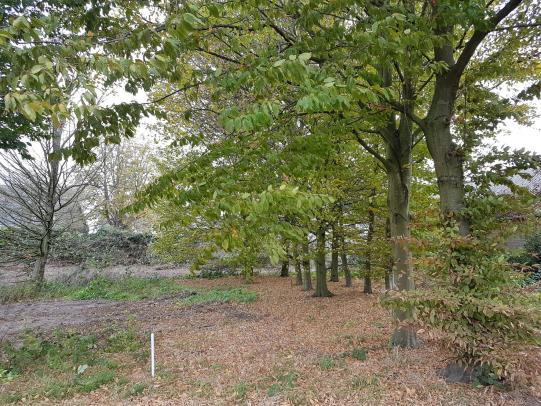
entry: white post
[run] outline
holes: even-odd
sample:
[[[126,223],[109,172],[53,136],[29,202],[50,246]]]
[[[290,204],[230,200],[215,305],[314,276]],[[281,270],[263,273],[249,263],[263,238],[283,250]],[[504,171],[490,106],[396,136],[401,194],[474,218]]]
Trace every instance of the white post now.
[[[155,337],[153,332],[152,331],[150,336],[151,342],[151,375],[153,379],[155,376]]]

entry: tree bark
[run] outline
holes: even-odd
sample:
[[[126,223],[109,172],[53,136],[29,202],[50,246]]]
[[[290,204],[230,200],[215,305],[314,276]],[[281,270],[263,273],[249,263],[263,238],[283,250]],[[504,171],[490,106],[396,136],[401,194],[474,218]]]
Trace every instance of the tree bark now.
[[[280,274],[280,277],[288,277],[289,275],[289,252],[287,246],[286,249],[286,257],[282,262]]]
[[[348,265],[346,249],[344,236],[342,233],[341,238],[341,260],[342,268],[344,272],[345,282],[345,287],[352,287],[352,277],[351,272]]]
[[[412,156],[413,138],[412,123],[409,116],[413,113],[412,99],[414,94],[414,90],[410,81],[405,79],[403,85],[404,110],[400,115],[400,121],[397,129],[392,122],[394,131],[387,133],[388,140],[387,147],[388,204],[392,257],[393,264],[392,281],[396,284],[395,288],[401,291],[409,291],[415,288],[412,276],[411,259],[411,253],[409,247],[410,231],[409,214],[410,192],[412,173]],[[392,337],[393,346],[406,347],[418,347],[420,344],[415,331],[412,327],[401,323],[412,318],[410,312],[395,311],[395,318],[397,325]]]
[[[331,268],[330,281],[335,282],[339,282],[338,257],[339,259],[339,243],[338,245],[339,239],[336,225],[332,225],[332,232],[331,255]]]
[[[388,264],[386,269],[385,270],[384,281],[386,290],[390,290],[395,288],[394,283],[392,279],[393,265],[393,259],[392,255],[390,255],[388,260]],[[387,217],[386,222],[386,237],[389,242],[389,244],[391,243],[390,232],[390,221],[389,217]]]
[[[302,272],[301,263],[301,259],[299,253],[298,247],[296,246],[295,245],[294,254],[294,262],[295,266],[296,280],[295,285],[299,286],[304,284],[303,283]]]
[[[60,166],[58,158],[56,154],[60,152],[61,146],[61,141],[63,126],[53,128],[52,146],[51,151],[55,155],[46,157],[49,174],[46,196],[46,216],[43,222],[43,234],[40,242],[39,255],[34,264],[33,275],[33,281],[38,291],[42,288],[45,277],[45,268],[48,258],[55,219],[55,215]]]
[[[372,294],[372,281],[371,277],[372,267],[372,254],[371,256],[372,248],[371,244],[373,240],[374,230],[375,216],[374,205],[374,201],[376,194],[376,190],[374,187],[371,191],[369,201],[368,219],[367,246],[365,268],[364,282],[364,286],[363,293],[368,294]]]
[[[34,263],[33,270],[32,279],[35,286],[38,291],[42,288],[44,281],[45,268],[47,261],[49,252],[50,242],[50,234],[48,231],[43,237],[40,243],[40,250],[39,255]]]
[[[304,276],[303,281],[303,290],[308,291],[313,289],[312,285],[312,281],[310,267],[309,251],[309,247],[308,242],[305,242],[302,246],[303,250],[303,254],[302,263]]]
[[[282,261],[281,269],[280,273],[280,277],[288,277],[289,275],[289,259]]]
[[[317,239],[316,264],[316,287],[315,292],[313,296],[318,297],[329,297],[333,295],[328,289],[327,285],[326,274],[327,273],[325,259],[325,227],[322,223],[317,231],[316,237]]]
[[[465,192],[463,163],[464,159],[463,153],[458,145],[454,142],[451,130],[451,123],[454,112],[454,105],[458,88],[458,81],[451,72],[446,72],[437,76],[434,94],[429,111],[425,120],[425,135],[429,151],[433,160],[438,184],[440,199],[440,208],[444,223],[448,225],[457,223],[460,235],[467,236],[470,232],[470,224],[463,212],[465,208]]]

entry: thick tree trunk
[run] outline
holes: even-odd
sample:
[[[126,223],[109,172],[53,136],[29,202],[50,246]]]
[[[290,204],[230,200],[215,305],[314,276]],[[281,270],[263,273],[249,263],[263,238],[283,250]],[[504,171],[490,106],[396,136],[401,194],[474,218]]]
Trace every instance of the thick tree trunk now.
[[[390,224],[393,258],[393,272],[392,279],[395,281],[397,290],[406,291],[415,289],[412,276],[411,263],[411,254],[408,246],[410,237],[409,222],[409,181],[410,177],[406,174],[397,172],[389,172],[389,200]],[[420,344],[414,329],[406,325],[399,325],[395,331],[392,338],[392,342],[394,346],[405,347],[418,347]],[[399,323],[411,318],[410,312],[395,311],[395,317]],[[409,179],[404,183],[402,179]],[[410,172],[409,168],[404,170]]]
[[[345,281],[345,287],[352,287],[352,277],[351,272],[348,265],[346,249],[345,244],[345,240],[343,235],[341,235],[341,260],[342,268],[344,273]]]
[[[333,295],[328,289],[327,285],[326,274],[327,273],[325,259],[325,229],[324,225],[320,225],[316,236],[317,240],[316,263],[316,287],[315,292],[313,296],[318,297],[329,297]]]
[[[335,282],[339,282],[339,272],[338,267],[339,251],[339,238],[336,226],[332,226],[332,234],[331,257],[331,268],[330,281]]]
[[[390,232],[393,264],[392,283],[396,284],[395,288],[401,291],[409,291],[415,288],[412,276],[411,259],[411,253],[409,247],[410,232],[409,213],[410,192],[412,172],[412,150],[413,140],[412,123],[409,117],[413,112],[411,101],[413,97],[414,90],[410,83],[407,79],[403,84],[404,111],[400,116],[400,124],[387,145],[388,205],[390,224]],[[401,322],[412,319],[410,312],[395,311],[395,316],[398,326],[393,334],[392,340],[393,346],[406,347],[418,347],[420,343],[417,337],[415,329]]]
[[[463,214],[465,207],[465,195],[463,163],[464,159],[462,151],[454,141],[451,130],[451,122],[454,111],[454,102],[456,98],[458,83],[452,76],[448,77],[447,73],[438,76],[430,109],[425,120],[425,134],[428,148],[433,160],[438,183],[440,198],[440,207],[445,224],[457,222],[460,235],[468,235],[470,231],[470,225],[468,220]]]
[[[307,242],[302,245],[303,250],[303,254],[302,263],[304,276],[303,281],[303,290],[307,291],[313,289],[312,285],[312,281],[310,267],[309,251],[309,247],[308,242]]]

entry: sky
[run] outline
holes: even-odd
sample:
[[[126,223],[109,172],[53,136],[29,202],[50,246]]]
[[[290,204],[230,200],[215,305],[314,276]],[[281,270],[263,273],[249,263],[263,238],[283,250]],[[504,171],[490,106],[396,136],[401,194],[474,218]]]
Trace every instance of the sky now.
[[[537,101],[534,105],[537,115],[532,126],[530,127],[520,125],[511,120],[507,120],[502,127],[502,133],[498,137],[498,142],[502,145],[508,145],[513,148],[523,148],[541,154],[541,101]]]

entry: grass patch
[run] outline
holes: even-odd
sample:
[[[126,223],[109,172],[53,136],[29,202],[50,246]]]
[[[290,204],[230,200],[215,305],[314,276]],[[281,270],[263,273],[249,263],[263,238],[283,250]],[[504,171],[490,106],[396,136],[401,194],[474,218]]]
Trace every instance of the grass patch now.
[[[350,356],[353,358],[360,361],[365,361],[367,358],[367,351],[363,348],[355,348],[351,351]]]
[[[318,361],[318,365],[321,369],[326,370],[328,370],[333,368],[336,366],[336,362],[335,361],[332,357],[328,356],[322,356]]]
[[[233,389],[234,395],[237,400],[241,400],[245,398],[250,390],[251,390],[253,386],[243,381],[235,385]]]
[[[202,290],[193,295],[187,297],[180,300],[180,303],[191,305],[205,303],[231,303],[229,302],[247,303],[255,301],[258,297],[257,293],[241,288],[214,288],[209,290]]]
[[[296,385],[296,382],[299,376],[297,372],[293,371],[280,375],[276,378],[276,382],[270,385],[267,391],[268,397],[273,397],[285,391],[293,389]]]
[[[43,397],[58,399],[66,398],[78,393],[92,392],[100,387],[112,383],[116,378],[117,362],[111,359],[112,354],[138,352],[141,348],[141,341],[132,327],[126,328],[112,328],[103,337],[67,332],[57,332],[50,338],[41,337],[31,334],[25,336],[21,345],[16,347],[10,344],[4,345],[0,358],[1,380],[6,389],[0,400],[1,403],[12,403],[24,398],[38,399]],[[24,382],[32,382],[32,387],[25,390],[24,385],[18,385],[19,378],[24,378]]]
[[[373,377],[355,376],[352,380],[351,385],[353,388],[357,390],[380,385],[379,384],[379,380],[377,377]]]
[[[127,393],[128,398],[129,397],[134,397],[139,396],[143,394],[148,385],[145,383],[136,383],[130,387]]]
[[[257,294],[242,288],[229,288],[195,289],[181,285],[171,278],[153,278],[149,279],[130,276],[126,276],[118,279],[112,279],[101,277],[97,277],[84,286],[77,286],[56,282],[46,282],[40,292],[36,290],[34,285],[29,283],[0,289],[0,302],[3,303],[37,299],[63,299],[80,300],[103,299],[122,301],[133,301],[149,299],[156,299],[171,296],[177,296],[185,293],[184,297],[180,299],[180,303],[190,305],[204,303],[220,303],[237,302],[244,303],[251,302],[257,299]]]

